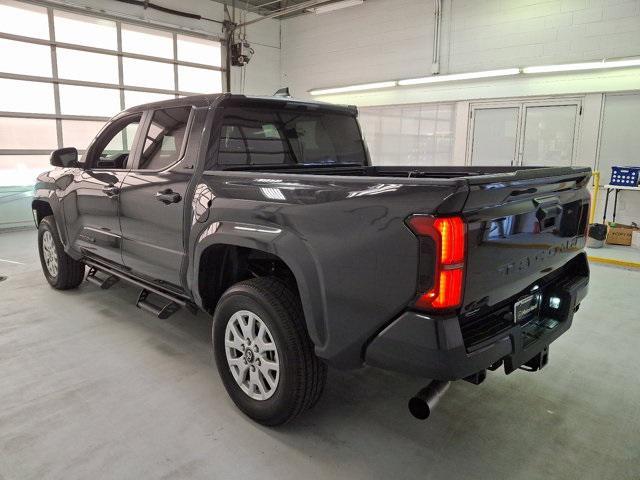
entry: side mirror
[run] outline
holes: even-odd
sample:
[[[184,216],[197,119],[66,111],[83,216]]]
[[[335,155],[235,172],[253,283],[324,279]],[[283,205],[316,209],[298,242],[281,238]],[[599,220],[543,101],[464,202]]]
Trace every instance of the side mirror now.
[[[65,148],[57,149],[51,153],[50,160],[50,165],[58,167],[78,167],[78,150],[74,147],[67,147]]]

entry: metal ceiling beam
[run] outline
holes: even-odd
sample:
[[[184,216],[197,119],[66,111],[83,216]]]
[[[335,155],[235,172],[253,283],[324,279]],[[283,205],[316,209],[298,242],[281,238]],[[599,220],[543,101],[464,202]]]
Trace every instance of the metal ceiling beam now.
[[[310,8],[322,3],[330,3],[326,0],[310,0],[305,2],[297,4],[263,16],[237,25],[236,28],[240,28],[252,24],[259,22],[266,19],[275,18],[309,8]]]

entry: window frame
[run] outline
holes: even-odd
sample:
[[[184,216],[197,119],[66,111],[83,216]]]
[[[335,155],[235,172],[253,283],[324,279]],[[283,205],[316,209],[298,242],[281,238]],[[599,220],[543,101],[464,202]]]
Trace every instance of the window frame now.
[[[137,173],[157,173],[165,171],[172,170],[182,162],[185,156],[194,118],[195,108],[193,105],[188,104],[166,107],[159,107],[152,109],[145,110],[144,115],[144,121],[141,125],[140,133],[138,139],[140,150],[136,156],[134,163],[130,171]],[[144,143],[142,139],[146,139],[153,119],[153,115],[156,111],[176,109],[179,108],[189,108],[189,116],[185,128],[185,133],[178,157],[175,161],[168,165],[159,169],[149,169],[139,168]]]
[[[224,164],[220,163],[220,150],[222,143],[222,133],[225,126],[224,122],[227,117],[227,108],[244,108],[257,111],[262,110],[270,111],[270,107],[267,103],[266,105],[234,105],[230,107],[222,108],[214,122],[218,123],[218,128],[213,132],[209,149],[210,150],[205,161],[205,171],[220,171],[238,169],[283,168],[301,166],[311,166],[312,164],[289,163],[289,162],[265,164],[253,164],[249,161],[243,164]],[[357,115],[337,109],[333,110],[329,108],[327,109],[315,109],[309,110],[308,114],[319,113],[329,115],[342,115],[353,118],[359,137],[364,161],[363,166],[370,166],[370,160],[369,153]],[[345,166],[345,163],[338,162],[334,164],[327,164],[326,166],[332,165],[335,167]],[[287,138],[281,138],[282,143],[286,142],[291,150],[293,150]],[[247,151],[247,159],[250,160],[250,155]]]
[[[145,116],[147,112],[136,112],[115,117],[102,128],[86,151],[83,161],[84,170],[91,171],[131,171],[133,167],[136,163],[140,153],[140,141],[142,128],[146,121]],[[127,121],[133,118],[139,118],[137,131],[133,139],[127,162],[126,168],[99,167],[87,164],[87,158],[94,162],[96,158],[91,158],[98,154],[100,150],[104,149],[116,135],[112,135],[115,129],[116,134],[122,130],[122,126],[126,126],[133,122]],[[108,141],[104,143],[105,137],[109,137]]]

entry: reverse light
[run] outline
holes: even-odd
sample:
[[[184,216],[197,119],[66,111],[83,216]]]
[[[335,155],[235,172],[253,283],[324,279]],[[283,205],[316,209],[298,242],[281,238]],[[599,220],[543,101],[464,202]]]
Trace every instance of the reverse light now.
[[[435,247],[435,263],[432,269],[432,275],[429,289],[425,292],[420,280],[418,287],[418,298],[415,305],[418,308],[430,310],[440,310],[456,308],[460,306],[462,299],[464,276],[464,264],[466,252],[466,226],[460,217],[435,217],[424,215],[414,215],[407,220],[407,224],[420,239],[430,239]],[[422,257],[422,244],[421,247],[421,265],[420,269],[432,267],[428,259]],[[424,272],[420,272],[422,278]]]

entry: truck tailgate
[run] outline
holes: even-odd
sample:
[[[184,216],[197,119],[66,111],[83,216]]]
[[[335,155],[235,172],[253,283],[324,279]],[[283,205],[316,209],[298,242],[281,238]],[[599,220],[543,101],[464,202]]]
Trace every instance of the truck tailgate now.
[[[584,246],[589,212],[590,198],[586,186],[590,176],[590,168],[547,168],[518,171],[511,175],[493,175],[469,178],[469,192],[463,214],[468,225],[466,279],[461,323],[472,322],[476,314],[486,317],[486,313],[534,290],[538,281],[560,268],[580,253]]]

